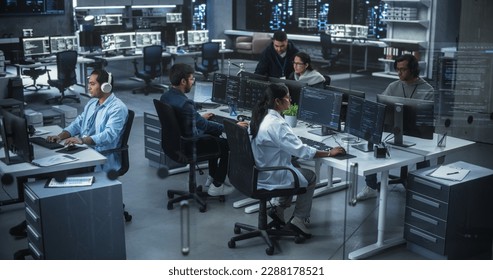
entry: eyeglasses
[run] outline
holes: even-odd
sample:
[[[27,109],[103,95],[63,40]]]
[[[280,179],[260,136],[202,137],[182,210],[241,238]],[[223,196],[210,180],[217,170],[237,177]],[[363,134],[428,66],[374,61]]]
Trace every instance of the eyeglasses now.
[[[305,64],[306,63],[294,62],[293,61],[293,65],[296,66],[304,66]]]
[[[405,72],[409,70],[409,68],[396,68],[396,71],[399,72]]]

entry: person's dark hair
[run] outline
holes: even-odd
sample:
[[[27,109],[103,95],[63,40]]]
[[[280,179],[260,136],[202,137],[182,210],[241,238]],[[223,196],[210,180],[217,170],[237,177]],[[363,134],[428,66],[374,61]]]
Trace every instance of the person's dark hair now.
[[[188,79],[194,72],[194,70],[190,65],[182,63],[175,63],[171,68],[169,74],[169,78],[170,82],[173,86],[177,86],[180,85],[182,79]]]
[[[282,42],[287,40],[287,34],[283,31],[278,30],[273,33],[273,40],[277,41]]]
[[[92,71],[90,75],[97,75],[96,81],[101,85],[104,83],[108,82],[109,78],[109,74],[106,70],[102,69],[96,69]],[[114,88],[114,78],[112,78],[111,83],[112,88]]]
[[[297,52],[299,53],[295,54],[295,57],[299,57],[302,62],[306,64],[308,64],[307,70],[313,70],[312,64],[311,63],[311,59],[310,55],[304,52]]]
[[[267,115],[268,109],[274,109],[275,105],[275,100],[284,98],[289,92],[288,88],[285,84],[281,83],[272,83],[266,89],[264,93],[261,98],[254,107],[252,111],[252,116],[250,124],[250,131],[253,139],[257,136],[260,125],[266,115]]]
[[[418,77],[419,75],[420,70],[419,67],[419,63],[417,59],[414,55],[409,54],[405,54],[395,59],[394,64],[394,68],[396,71],[397,67],[397,63],[404,61],[407,61],[408,63],[408,67],[411,73],[414,77]]]

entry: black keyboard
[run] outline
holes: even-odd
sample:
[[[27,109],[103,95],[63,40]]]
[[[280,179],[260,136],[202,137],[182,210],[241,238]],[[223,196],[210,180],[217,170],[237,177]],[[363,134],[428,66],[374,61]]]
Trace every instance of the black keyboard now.
[[[309,146],[317,149],[318,150],[329,151],[327,150],[333,148],[321,142],[310,139],[303,137],[299,137],[303,143]]]
[[[228,117],[217,115],[215,115],[209,120],[223,124],[224,120],[229,120],[234,122],[238,122],[237,121],[235,117]]]
[[[303,137],[299,137],[303,143],[316,149],[319,150],[327,151],[333,147],[331,147],[321,142],[310,139]],[[357,156],[354,156],[354,155],[346,153],[347,154],[339,154],[333,157],[340,160],[343,160],[353,158]]]
[[[39,137],[31,137],[30,140],[30,142],[46,148],[51,149],[57,149],[65,147],[61,144],[54,142],[50,142],[45,139],[47,138]]]

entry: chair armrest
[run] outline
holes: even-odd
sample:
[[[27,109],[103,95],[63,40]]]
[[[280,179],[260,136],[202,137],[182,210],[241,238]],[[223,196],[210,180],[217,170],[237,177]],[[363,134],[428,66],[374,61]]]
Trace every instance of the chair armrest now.
[[[294,188],[299,188],[299,178],[297,174],[292,168],[285,166],[280,166],[262,167],[263,168],[257,167],[255,165],[255,167],[258,171],[259,172],[273,171],[280,170],[288,170],[293,175],[294,181]]]
[[[111,154],[115,152],[119,152],[124,151],[129,149],[128,145],[126,145],[126,146],[118,148],[110,149],[102,151],[99,151],[99,153],[103,155],[107,155]]]
[[[254,39],[250,36],[239,36],[237,37],[235,42],[237,43],[246,42],[252,42],[252,39]]]

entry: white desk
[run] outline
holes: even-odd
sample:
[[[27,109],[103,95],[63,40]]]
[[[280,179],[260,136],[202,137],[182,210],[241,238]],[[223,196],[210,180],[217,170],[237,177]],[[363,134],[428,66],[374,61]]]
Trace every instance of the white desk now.
[[[168,53],[171,57],[171,65],[174,65],[175,63],[176,58],[181,57],[185,57],[190,56],[196,59],[202,54],[201,51],[192,51],[188,52],[179,53],[179,52]],[[221,58],[221,69],[220,67],[221,73],[223,73],[225,56],[226,53],[231,53],[234,51],[231,49],[220,49],[219,54],[220,52]]]
[[[28,177],[33,177],[44,174],[94,166],[106,163],[106,157],[97,152],[96,150],[89,148],[72,155],[78,158],[79,160],[63,164],[46,167],[40,167],[33,165],[30,163],[23,163],[8,165],[1,161],[0,162],[0,174],[3,175],[9,174],[15,178]],[[33,144],[34,150],[34,158],[40,158],[57,154],[56,150],[52,150]],[[41,136],[45,137],[48,135],[54,135],[62,131],[61,127],[56,126],[46,126],[39,129],[47,130],[52,133]],[[18,189],[19,193],[18,192],[19,197],[10,201],[0,201],[0,205],[4,205],[16,203],[23,201],[23,190]],[[5,156],[3,147],[0,151],[0,155],[3,157]]]

